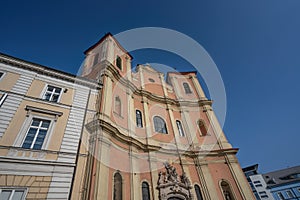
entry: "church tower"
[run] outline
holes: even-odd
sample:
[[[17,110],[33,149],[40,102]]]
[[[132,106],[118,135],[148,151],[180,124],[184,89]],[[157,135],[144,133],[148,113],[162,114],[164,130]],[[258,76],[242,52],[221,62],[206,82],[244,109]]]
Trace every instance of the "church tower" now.
[[[85,51],[86,60],[81,73],[83,77],[99,81],[104,85],[96,101],[98,112],[85,126],[89,134],[89,156],[86,167],[85,179],[82,184],[82,199],[117,200],[211,200],[223,199],[228,200],[248,200],[255,199],[236,157],[237,148],[233,148],[226,138],[212,109],[212,101],[207,99],[198,80],[195,72],[171,72],[166,75],[154,69],[149,65],[138,65],[135,72],[131,71],[132,56],[127,52],[111,34],[106,34],[100,41]]]

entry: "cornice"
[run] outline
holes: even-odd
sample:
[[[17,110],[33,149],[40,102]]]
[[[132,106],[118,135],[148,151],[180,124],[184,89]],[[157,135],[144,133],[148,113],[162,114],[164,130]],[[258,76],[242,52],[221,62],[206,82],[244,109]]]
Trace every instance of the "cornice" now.
[[[41,65],[10,56],[2,53],[0,53],[0,62],[24,69],[25,69],[41,74],[60,79],[70,82],[86,86],[92,88],[96,89],[100,89],[102,86],[101,84],[95,81],[87,79],[83,77],[81,77],[65,72],[61,71]]]
[[[238,148],[223,149],[207,151],[208,150],[202,150],[201,148],[197,148],[184,150],[175,150],[166,149],[161,146],[150,145],[142,142],[130,136],[124,134],[120,132],[118,128],[117,128],[111,124],[101,119],[97,119],[85,125],[90,134],[97,132],[97,131],[101,126],[102,131],[104,131],[110,135],[110,136],[124,144],[131,145],[135,146],[136,148],[141,150],[145,152],[153,152],[158,151],[162,153],[173,155],[178,154],[178,152],[182,155],[193,158],[210,155],[208,156],[222,156],[227,154],[231,154],[235,155],[238,151]]]
[[[107,61],[103,61],[101,64],[106,66],[106,71],[105,69],[102,75],[107,76],[113,80],[113,81],[117,81],[122,84],[122,86],[126,87],[132,91],[130,92],[141,97],[145,97],[148,99],[153,101],[162,103],[167,104],[179,106],[186,106],[197,107],[207,105],[211,106],[213,102],[212,100],[208,100],[206,99],[194,101],[182,100],[177,100],[166,97],[156,95],[148,91],[137,88],[134,84],[127,79],[123,78],[118,71],[111,63]]]

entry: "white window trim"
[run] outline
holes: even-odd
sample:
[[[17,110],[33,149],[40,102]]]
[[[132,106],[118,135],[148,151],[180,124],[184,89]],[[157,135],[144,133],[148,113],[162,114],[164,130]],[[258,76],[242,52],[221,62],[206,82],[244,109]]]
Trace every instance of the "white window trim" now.
[[[277,192],[277,195],[280,200],[284,200],[285,198],[282,192]],[[283,198],[281,196],[282,194]]]
[[[141,115],[141,125],[143,126],[139,127],[141,126],[137,126],[137,120],[136,121],[135,127],[138,128],[144,129],[142,128],[144,128],[143,119],[143,115],[141,110],[137,109],[135,109],[135,118],[137,119],[137,111],[139,111]]]
[[[175,121],[178,133],[180,137],[186,137],[186,133],[185,135],[186,131],[185,133],[185,127],[184,129],[183,124],[181,120],[177,119]],[[178,120],[180,122],[183,133],[183,135],[180,135],[180,133],[177,123]]]
[[[59,86],[52,84],[47,84],[43,87],[45,88],[43,89],[41,94],[40,97],[42,99],[46,101],[55,103],[59,103],[61,99],[62,93],[65,89],[64,87]],[[58,100],[56,101],[58,102],[49,101],[45,99],[44,98],[45,95],[47,90],[48,86],[52,86],[54,87],[61,88],[61,89]]]
[[[223,191],[221,184],[223,180],[224,181],[229,185],[229,187],[231,192],[233,196],[233,199],[237,199],[236,196],[235,191],[231,188],[233,188],[231,184],[228,180],[224,179],[221,179],[219,182],[219,187],[221,191],[223,198],[226,199],[224,194]]]
[[[1,187],[0,190],[0,195],[2,192],[2,190],[13,190],[13,194],[15,191],[16,190],[24,190],[24,194],[22,200],[25,200],[28,192],[28,188],[20,187],[21,188],[15,187]],[[10,200],[13,198],[8,199]]]
[[[6,74],[6,72],[2,71],[0,71],[0,72],[4,74],[0,77],[0,82]]]
[[[295,197],[292,191],[291,190],[287,190],[285,191],[289,199],[290,198],[294,198]],[[290,195],[289,196],[289,194],[290,194]]]
[[[153,133],[158,133],[164,135],[169,135],[169,130],[168,132],[169,128],[168,130],[168,125],[165,118],[158,114],[154,115],[152,117],[152,122],[153,126],[152,124],[153,129]],[[162,118],[165,123],[166,127],[166,131],[167,133],[156,132],[155,128],[154,117],[157,117],[155,116]]]
[[[0,107],[1,107],[8,95],[8,93],[3,93],[2,97],[0,99]]]
[[[182,82],[182,83],[183,91],[185,95],[190,96],[194,94],[195,93],[191,87],[190,83],[187,82]],[[187,83],[188,87],[190,91],[190,93],[186,93],[186,91],[184,85],[183,84],[186,83]]]
[[[50,122],[46,136],[45,136],[43,144],[41,150],[46,149],[48,148],[53,132],[58,117],[62,115],[62,113],[44,109],[32,107],[30,106],[26,106],[27,113],[26,118],[24,122],[14,143],[14,146],[21,147],[22,147],[26,137],[31,125],[33,118],[43,119],[45,120],[49,120]],[[48,114],[48,116],[45,116],[38,113],[41,113]],[[34,113],[31,112],[34,111]]]

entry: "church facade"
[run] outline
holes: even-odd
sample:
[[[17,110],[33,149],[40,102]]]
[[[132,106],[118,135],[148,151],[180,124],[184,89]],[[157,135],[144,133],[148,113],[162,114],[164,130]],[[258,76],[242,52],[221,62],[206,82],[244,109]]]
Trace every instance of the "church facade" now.
[[[138,65],[133,73],[131,63],[132,57],[115,39],[111,34],[107,34],[97,43],[85,51],[86,61],[82,70],[81,76],[101,82],[103,86],[96,101],[97,113],[85,126],[86,132],[89,136],[89,143],[84,147],[88,149],[89,155],[84,163],[85,177],[84,181],[78,185],[77,191],[81,190],[80,199],[108,199],[119,200],[123,199],[164,200],[186,200],[190,199],[199,200],[212,200],[223,199],[228,200],[255,199],[236,157],[237,149],[232,147],[225,137],[212,108],[212,101],[207,99],[199,82],[195,72],[169,72],[166,76],[149,65]],[[81,177],[82,173],[77,171],[76,178]]]
[[[195,72],[170,72],[165,75],[148,65],[138,65],[133,72],[131,64],[133,58],[118,42],[111,34],[106,34],[100,41],[85,51],[86,59],[79,76],[74,75],[0,53],[0,199],[10,200],[39,199],[112,200],[251,200],[255,198],[236,157],[237,148],[233,148],[226,138],[213,111],[211,100],[207,99],[199,82]]]

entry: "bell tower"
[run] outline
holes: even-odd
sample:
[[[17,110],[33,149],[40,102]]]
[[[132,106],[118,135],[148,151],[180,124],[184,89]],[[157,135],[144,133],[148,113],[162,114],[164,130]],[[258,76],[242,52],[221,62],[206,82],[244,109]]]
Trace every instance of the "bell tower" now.
[[[97,80],[101,79],[101,75],[106,68],[110,67],[115,73],[119,73],[123,78],[126,73],[130,74],[131,66],[131,61],[133,58],[119,43],[112,35],[111,33],[107,33],[106,35],[101,38],[98,42],[89,48],[84,52],[85,56],[85,59],[83,67],[81,71],[81,76]]]

